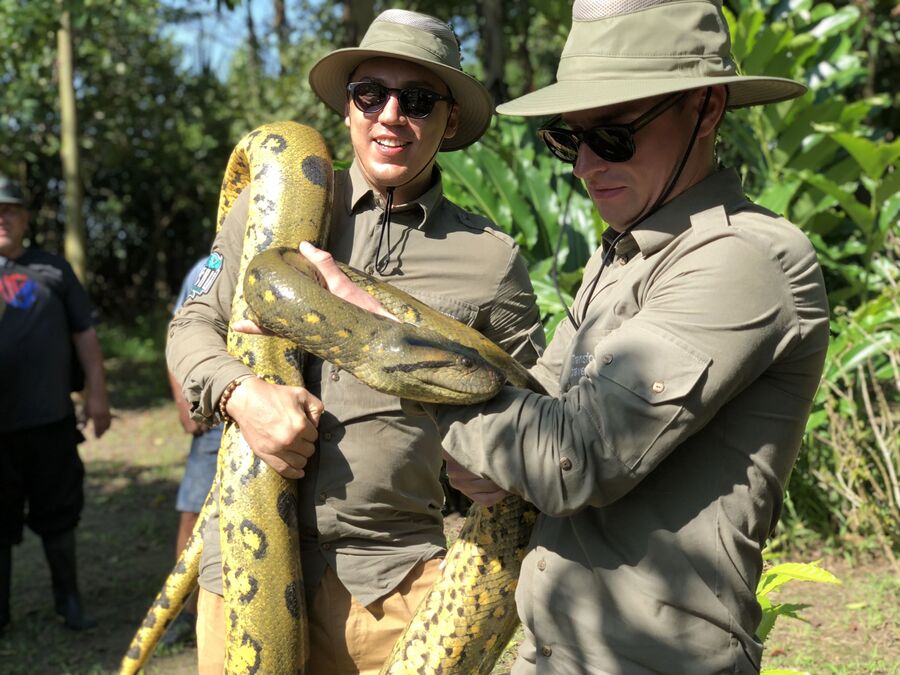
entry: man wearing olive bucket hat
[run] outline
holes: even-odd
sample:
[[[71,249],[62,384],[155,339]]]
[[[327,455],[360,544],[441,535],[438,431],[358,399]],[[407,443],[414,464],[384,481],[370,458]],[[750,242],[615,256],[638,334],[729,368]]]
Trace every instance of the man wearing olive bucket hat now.
[[[556,83],[498,107],[502,115],[558,115],[540,133],[554,155],[571,164],[610,227],[588,265],[570,315],[531,372],[555,395],[545,396],[508,387],[490,402],[470,407],[422,406],[440,428],[445,449],[461,466],[450,475],[465,492],[478,483],[477,500],[488,504],[505,490],[522,496],[542,511],[521,574],[516,600],[526,632],[513,673],[750,673],[759,672],[762,646],[754,634],[762,615],[754,593],[762,568],[761,551],[780,514],[785,488],[821,374],[828,341],[828,311],[823,280],[812,245],[794,225],[745,199],[737,173],[715,167],[715,136],[726,108],[777,102],[803,94],[804,86],[784,79],[736,76],[720,0],[575,0],[571,32],[561,58]],[[342,281],[319,253],[311,252],[331,289],[340,290]],[[486,491],[485,477],[500,486]]]
[[[216,415],[222,393],[234,381],[240,382],[226,402],[226,413],[237,421],[254,452],[285,476],[299,479],[301,549],[311,640],[308,673],[337,674],[378,671],[417,605],[438,575],[445,546],[442,524],[441,450],[436,428],[425,418],[404,415],[399,399],[374,392],[337,367],[314,360],[304,372],[307,388],[270,386],[225,352],[223,328],[229,319],[248,201],[244,194],[237,201],[214,244],[209,288],[195,292],[172,324],[168,349],[169,365],[181,383],[198,419],[210,423]],[[434,162],[439,151],[461,150],[479,139],[490,123],[492,104],[486,88],[461,70],[459,43],[448,25],[432,17],[404,10],[389,10],[376,17],[358,48],[336,50],[319,60],[310,71],[310,84],[323,101],[345,118],[355,156],[350,170],[337,172],[329,248],[336,258],[379,276],[446,313],[480,330],[524,363],[533,364],[545,342],[527,270],[513,242],[484,219],[464,211],[442,196],[441,174]],[[200,671],[222,672],[224,621],[217,519],[205,529],[197,625]]]

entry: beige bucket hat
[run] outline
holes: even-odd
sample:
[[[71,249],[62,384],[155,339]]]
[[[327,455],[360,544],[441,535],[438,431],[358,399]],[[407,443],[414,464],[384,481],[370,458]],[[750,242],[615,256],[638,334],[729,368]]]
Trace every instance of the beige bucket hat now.
[[[731,40],[719,0],[574,0],[573,23],[557,70],[557,82],[497,107],[497,112],[507,115],[537,116],[579,111],[664,94],[716,85],[729,85],[728,108],[734,108],[777,102],[802,95],[807,90],[804,85],[784,78],[739,76],[730,53]]]
[[[312,68],[309,75],[309,83],[318,96],[332,109],[343,115],[347,98],[346,86],[352,73],[360,63],[371,58],[384,57],[397,58],[423,66],[437,75],[448,87],[454,100],[459,106],[459,127],[454,137],[443,142],[440,150],[447,151],[461,149],[477,141],[489,127],[494,105],[485,86],[461,70],[459,42],[449,25],[429,15],[405,10],[393,9],[384,11],[373,21],[358,47],[335,50],[321,58]]]

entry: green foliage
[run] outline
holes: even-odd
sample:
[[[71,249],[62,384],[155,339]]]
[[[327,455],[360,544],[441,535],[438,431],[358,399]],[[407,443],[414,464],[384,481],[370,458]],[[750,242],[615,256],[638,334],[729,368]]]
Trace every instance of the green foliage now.
[[[762,573],[756,592],[756,597],[763,611],[762,619],[757,631],[757,636],[761,642],[764,642],[780,616],[785,616],[800,619],[799,612],[810,605],[802,604],[779,603],[772,600],[769,595],[784,584],[795,580],[821,583],[838,584],[842,582],[833,575],[820,567],[818,561],[810,563],[785,563],[773,566]]]
[[[463,207],[485,215],[515,239],[528,263],[532,280],[549,338],[565,314],[564,302],[569,306],[580,282],[584,265],[597,246],[603,223],[579,182],[572,178],[570,169],[537,146],[534,124],[500,117],[482,142],[465,151],[442,155],[439,161],[444,173],[445,194]],[[559,261],[557,275],[559,295],[553,278],[554,257]]]

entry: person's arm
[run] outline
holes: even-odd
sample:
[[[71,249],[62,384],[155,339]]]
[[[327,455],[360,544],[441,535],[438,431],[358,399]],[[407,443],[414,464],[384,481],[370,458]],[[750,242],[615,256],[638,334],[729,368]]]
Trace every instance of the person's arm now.
[[[91,421],[95,437],[100,438],[109,427],[111,422],[111,417],[107,391],[102,351],[95,329],[91,327],[84,331],[73,333],[72,337],[77,356],[85,375],[84,410],[86,418]]]
[[[209,273],[200,293],[187,300],[170,324],[166,352],[168,364],[189,403],[194,419],[213,425],[219,417],[219,403],[223,393],[230,383],[240,380],[227,402],[226,412],[238,425],[251,449],[277,472],[288,478],[300,478],[308,458],[314,451],[318,419],[323,409],[321,402],[304,388],[271,384],[255,377],[251,369],[227,352],[226,339],[239,268],[249,194],[242,193],[236,201],[213,245],[217,268]]]
[[[170,370],[167,370],[168,379],[171,392],[177,408],[179,416],[179,420],[185,432],[194,436],[199,436],[208,431],[211,427],[205,423],[194,420],[191,415],[191,406],[184,396],[181,387]]]

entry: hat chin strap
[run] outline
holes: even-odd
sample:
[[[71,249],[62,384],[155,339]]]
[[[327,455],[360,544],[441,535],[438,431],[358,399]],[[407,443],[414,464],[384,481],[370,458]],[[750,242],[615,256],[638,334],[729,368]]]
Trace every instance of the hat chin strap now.
[[[688,144],[677,167],[671,175],[663,191],[651,206],[638,215],[636,219],[612,239],[605,251],[602,259],[600,268],[591,280],[582,308],[581,315],[577,321],[564,301],[563,303],[568,318],[576,329],[580,326],[586,316],[588,307],[591,301],[601,274],[609,262],[617,244],[628,232],[648,218],[662,207],[682,174],[694,146],[711,96],[712,88],[707,87],[703,103]],[[557,287],[558,294],[562,297]]]
[[[381,276],[386,272],[390,259],[391,244],[390,239],[390,233],[391,211],[393,203],[394,192],[396,188],[405,186],[416,179],[425,169],[433,166],[433,162],[440,150],[453,110],[451,105],[445,124],[445,129],[435,150],[429,159],[418,172],[400,185],[385,187],[385,205],[381,220],[379,237],[375,255],[375,269]],[[387,238],[387,252],[381,258],[382,241]]]

